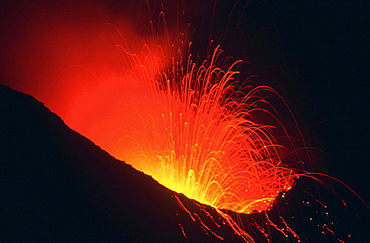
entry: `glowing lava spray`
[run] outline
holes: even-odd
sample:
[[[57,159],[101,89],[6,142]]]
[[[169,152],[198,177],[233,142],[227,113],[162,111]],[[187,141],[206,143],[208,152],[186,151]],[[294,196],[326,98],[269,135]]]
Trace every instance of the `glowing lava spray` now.
[[[125,1],[121,4],[115,1],[61,1],[22,2],[23,7],[19,9],[19,2],[12,3],[13,14],[4,15],[4,34],[2,49],[4,68],[0,70],[9,80],[10,87],[34,96],[63,118],[66,124],[98,145],[115,157],[152,177],[167,188],[215,208],[219,215],[214,217],[201,205],[197,204],[207,220],[214,219],[215,228],[228,224],[246,243],[265,238],[265,242],[273,242],[275,233],[287,240],[304,240],[308,237],[317,242],[326,242],[332,238],[340,242],[353,236],[351,232],[357,228],[352,222],[364,225],[355,211],[348,210],[346,202],[320,178],[326,178],[347,188],[356,199],[362,199],[342,182],[325,174],[305,171],[315,169],[302,166],[304,161],[310,163],[312,157],[295,120],[283,98],[271,87],[257,83],[255,77],[244,78],[254,71],[245,70],[246,62],[227,55],[247,53],[255,47],[255,43],[265,39],[269,42],[271,35],[263,31],[278,24],[273,19],[267,26],[265,16],[253,4],[260,4],[268,15],[286,8],[269,9],[264,1],[167,1],[162,5],[146,1]],[[187,209],[178,195],[174,194],[181,213],[185,212],[208,233],[216,235],[199,215]],[[259,56],[270,53],[270,48],[263,48],[263,54],[257,49]],[[151,12],[159,13],[157,21],[153,21]],[[169,9],[168,22],[163,13]],[[367,215],[369,207],[366,202],[361,201],[365,206]],[[347,221],[344,210],[352,216]],[[232,52],[223,54],[222,47]],[[222,13],[229,10],[228,19]],[[244,39],[246,32],[252,39]],[[322,196],[322,189],[330,195]],[[259,28],[256,23],[263,25],[263,30]],[[200,46],[208,51],[199,51]],[[189,22],[196,25],[193,30]],[[179,230],[186,231],[180,224]]]
[[[114,131],[118,137],[118,142],[108,147],[98,142],[114,156],[127,162],[137,169],[151,176],[165,186],[188,197],[217,208],[230,210],[241,213],[259,212],[268,209],[279,193],[290,189],[296,176],[291,168],[283,165],[281,152],[284,148],[276,142],[272,134],[272,126],[258,122],[255,113],[262,112],[269,114],[268,110],[261,109],[260,103],[268,103],[260,94],[266,92],[274,93],[271,87],[261,86],[256,88],[250,87],[248,92],[242,92],[234,78],[238,73],[237,69],[242,61],[237,61],[229,65],[226,70],[217,67],[216,63],[222,51],[217,46],[209,59],[198,66],[191,61],[191,55],[186,55],[188,59],[184,63],[182,49],[177,49],[171,58],[150,53],[150,47],[144,47],[148,53],[136,55],[118,45],[120,50],[130,63],[130,73],[117,82],[122,82],[122,103],[112,119],[103,125],[103,129],[107,129],[107,123],[116,123]]]

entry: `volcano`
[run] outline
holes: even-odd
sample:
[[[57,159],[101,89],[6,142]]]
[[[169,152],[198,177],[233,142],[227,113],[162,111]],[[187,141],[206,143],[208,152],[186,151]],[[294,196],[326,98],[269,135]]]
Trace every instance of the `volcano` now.
[[[5,86],[0,86],[0,130],[1,149],[0,155],[2,167],[1,171],[2,219],[1,231],[2,239],[6,241],[26,241],[31,240],[55,242],[76,240],[94,242],[108,241],[133,242],[213,242],[223,239],[228,242],[240,242],[241,240],[228,225],[223,224],[214,209],[207,207],[208,216],[204,217],[203,206],[158,184],[154,179],[136,170],[129,165],[114,158],[84,137],[67,127],[57,115],[51,112],[44,105],[28,95],[11,90]],[[213,228],[206,228],[207,222],[201,219],[210,218],[212,214]],[[216,221],[220,221],[216,227]],[[191,212],[185,209],[190,208]]]
[[[0,135],[1,181],[0,185],[2,216],[0,232],[3,241],[34,241],[63,242],[67,241],[112,242],[243,242],[243,238],[236,234],[231,225],[213,208],[199,203],[164,187],[150,177],[136,170],[131,166],[114,158],[86,138],[67,127],[61,119],[33,97],[13,90],[5,86],[0,86]],[[248,215],[228,213],[235,218],[243,221],[252,242],[267,242],[262,232],[269,232],[268,239],[274,242],[296,241],[297,237],[304,242],[338,242],[338,235],[332,235],[324,228],[321,234],[314,222],[324,225],[333,220],[332,225],[341,238],[342,232],[352,232],[348,237],[348,242],[363,242],[368,236],[368,211],[360,215],[354,214],[353,209],[342,206],[335,195],[321,190],[321,202],[315,203],[311,194],[301,188],[319,186],[311,180],[300,178],[292,190],[282,196],[269,212]],[[289,234],[282,234],[278,229],[284,226],[272,223],[282,221],[282,214],[293,231]],[[323,202],[328,206],[322,208]]]
[[[65,102],[80,89],[84,92],[92,86],[80,86],[81,78],[58,80],[59,74],[70,65],[78,64],[100,73],[100,61],[107,61],[103,67],[114,68],[111,62],[105,49],[98,49],[93,37],[102,33],[99,23],[96,5],[62,1],[51,5],[38,1],[27,4],[22,0],[4,4],[0,23],[1,47],[0,83],[31,95],[46,104],[48,108],[28,95],[16,92],[4,86],[0,86],[0,112],[1,216],[0,235],[3,241],[39,241],[56,242],[60,241],[149,242],[235,242],[244,241],[215,209],[189,199],[162,186],[151,178],[123,162],[114,158],[93,143],[103,145],[72,126],[77,131],[90,138],[92,142],[67,127],[64,123],[69,124],[62,111],[74,102]],[[367,90],[368,69],[364,68],[367,58],[367,30],[363,22],[367,13],[361,4],[337,4],[334,9],[332,3],[305,3],[291,4],[242,1],[216,2],[213,13],[210,8],[197,6],[205,12],[196,13],[196,1],[183,1],[190,5],[185,14],[192,18],[198,37],[194,34],[193,55],[203,56],[208,42],[210,33],[219,31],[229,40],[221,43],[228,55],[237,57],[246,53],[254,64],[245,76],[259,74],[262,84],[272,82],[282,86],[279,93],[292,104],[292,109],[299,112],[302,131],[308,136],[306,145],[328,153],[332,158],[310,151],[307,155],[287,162],[297,163],[309,172],[323,172],[330,178],[313,173],[311,178],[300,177],[286,194],[278,194],[268,211],[248,215],[226,212],[245,232],[252,237],[252,242],[367,242],[369,238],[370,219],[369,200],[368,139]],[[106,14],[108,21],[135,19],[136,14],[145,15],[146,11],[128,7],[130,2],[110,3]],[[168,23],[179,23],[170,19],[170,12],[176,8],[164,3]],[[98,62],[89,64],[90,56],[97,57]],[[235,27],[229,24],[228,18],[237,21]],[[92,95],[97,105],[103,100]],[[290,77],[280,77],[281,69]],[[207,25],[207,14],[213,18]],[[137,26],[146,21],[140,17]],[[87,119],[107,117],[94,115]],[[163,9],[151,9],[154,14]],[[84,106],[77,114],[87,110]],[[127,97],[124,93],[118,92],[123,98]],[[355,193],[364,198],[363,203]],[[264,7],[256,8],[258,2]],[[343,183],[354,189],[350,191]],[[103,97],[110,97],[106,92]]]

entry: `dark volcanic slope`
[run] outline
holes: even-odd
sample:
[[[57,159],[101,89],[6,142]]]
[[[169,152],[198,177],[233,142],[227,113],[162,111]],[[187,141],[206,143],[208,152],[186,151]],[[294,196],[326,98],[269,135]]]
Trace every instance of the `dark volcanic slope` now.
[[[225,242],[241,242],[241,240],[213,209],[206,207],[212,218],[205,214],[204,206],[171,191],[159,184],[150,177],[115,159],[84,137],[68,128],[58,116],[52,113],[41,103],[30,96],[12,90],[4,86],[0,86],[0,237],[1,242],[126,242],[218,242],[221,236]],[[369,237],[368,229],[370,224],[369,209],[354,195],[345,196],[351,191],[334,188],[338,195],[325,186],[315,190],[320,185],[310,178],[300,178],[295,186],[287,193],[285,198],[280,198],[268,214],[270,219],[281,229],[285,227],[282,223],[282,216],[299,236],[302,242],[339,242],[339,239],[348,242],[367,242]],[[296,242],[295,235],[286,231],[287,237],[271,224],[266,224],[267,220],[263,213],[262,214],[238,215],[235,219],[243,221],[246,229],[257,242]],[[268,240],[258,228],[257,224],[264,227],[268,233]],[[177,201],[176,196],[180,198],[182,203],[191,211],[184,210]],[[348,205],[343,205],[339,196],[343,196]],[[328,231],[327,224],[334,233]],[[182,233],[183,228],[186,238]]]
[[[0,86],[0,148],[1,170],[0,178],[1,208],[0,241],[38,241],[49,242],[77,240],[103,242],[179,242],[183,241],[198,242],[217,241],[216,237],[200,226],[201,222],[196,217],[194,222],[190,217],[178,204],[173,192],[160,185],[150,177],[115,159],[84,137],[69,129],[58,116],[52,113],[39,102],[30,96],[12,90],[4,86]],[[215,228],[215,232],[225,238],[226,242],[241,241],[228,226],[216,227],[208,222],[209,227]],[[207,220],[198,206],[180,195],[184,204]],[[179,223],[183,227],[188,238],[183,237]]]

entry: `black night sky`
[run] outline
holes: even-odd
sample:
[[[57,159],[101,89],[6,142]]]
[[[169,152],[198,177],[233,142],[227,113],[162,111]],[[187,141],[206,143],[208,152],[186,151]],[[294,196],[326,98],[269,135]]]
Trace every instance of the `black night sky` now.
[[[311,164],[306,168],[327,174],[345,183],[361,196],[366,202],[370,204],[370,182],[369,178],[370,148],[370,104],[369,100],[370,94],[370,42],[368,13],[370,9],[366,1],[258,1],[225,1],[182,1],[162,1],[165,13],[178,9],[185,9],[185,22],[189,22],[193,33],[193,51],[205,56],[210,37],[220,44],[226,55],[242,58],[251,62],[246,75],[257,74],[260,78],[258,82],[272,86],[286,99],[296,118],[308,146],[317,149],[311,151]],[[0,4],[0,83],[14,89],[18,89],[22,70],[18,69],[17,53],[13,55],[11,51],[21,48],[27,49],[29,44],[22,31],[36,26],[25,27],[22,13],[27,12],[27,1],[5,1]],[[134,18],[132,22],[141,22],[138,16],[145,15],[145,7],[137,1],[95,1],[98,6],[103,6],[116,16],[123,15],[127,18]],[[352,202],[359,207],[364,207],[347,189],[330,179],[324,181],[345,200]],[[155,1],[149,1],[153,16],[157,16],[162,7]],[[31,68],[40,68],[37,58],[27,55],[26,59],[32,63]],[[178,15],[168,14],[167,21],[176,21]],[[46,1],[34,1],[35,6]],[[359,209],[364,213],[368,215],[368,210]],[[169,24],[169,29],[177,26]],[[27,51],[29,55],[37,52]],[[36,6],[32,11],[38,11]]]
[[[215,20],[213,26],[214,31],[225,23],[227,18],[238,21],[238,28],[231,28],[225,31],[234,39],[223,47],[234,56],[245,54],[252,63],[252,67],[259,76],[275,88],[287,99],[300,125],[308,144],[323,151],[318,153],[314,152],[313,162],[326,173],[344,182],[360,194],[369,202],[369,138],[369,113],[370,109],[368,100],[370,89],[369,82],[369,56],[370,52],[367,19],[368,5],[361,1],[281,1],[240,1],[234,9],[234,15],[230,16],[231,9],[234,5],[221,0],[218,4],[223,4],[228,7],[220,8],[220,15],[228,17]]]

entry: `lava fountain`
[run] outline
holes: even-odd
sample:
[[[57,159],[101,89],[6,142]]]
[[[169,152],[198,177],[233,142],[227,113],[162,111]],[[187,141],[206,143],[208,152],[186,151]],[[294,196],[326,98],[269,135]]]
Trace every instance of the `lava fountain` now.
[[[284,105],[284,99],[271,87],[254,85],[252,76],[246,80],[241,79],[239,73],[246,61],[234,59],[223,54],[222,48],[210,41],[208,56],[202,62],[192,51],[192,44],[186,30],[178,31],[175,38],[164,28],[165,35],[155,34],[152,21],[147,27],[152,34],[146,39],[106,21],[103,28],[93,31],[104,34],[94,42],[88,32],[76,31],[68,25],[60,28],[48,28],[51,34],[35,40],[38,46],[40,40],[53,39],[61,42],[47,42],[54,61],[64,67],[71,65],[62,72],[55,67],[59,75],[55,84],[58,95],[43,94],[41,87],[48,85],[45,77],[36,89],[39,93],[31,93],[47,103],[72,128],[85,136],[117,158],[130,164],[135,168],[149,175],[166,187],[204,204],[214,207],[245,241],[254,242],[243,229],[242,223],[238,224],[224,210],[247,214],[269,210],[278,195],[291,189],[297,178],[302,175],[318,181],[313,173],[298,172],[295,165],[287,164],[287,155],[295,152],[287,127],[279,116],[280,111],[269,98],[279,99]],[[285,237],[288,233],[299,238],[282,217],[278,218],[282,224],[273,223],[265,212],[266,222]],[[85,41],[77,51],[64,44],[66,36],[78,44],[80,36]],[[159,25],[166,26],[165,16],[161,11]],[[250,224],[265,235],[265,230],[255,222]],[[35,75],[34,80],[39,80],[39,76]],[[62,97],[63,102],[59,102],[58,97]]]
[[[74,107],[67,122],[79,131],[86,129],[86,121],[77,121],[86,111],[86,106],[82,105],[95,100],[104,104],[94,105],[94,109],[109,111],[105,114],[99,114],[99,118],[94,120],[94,126],[82,132],[117,158],[127,162],[137,169],[151,176],[163,185],[178,193],[182,193],[188,197],[219,209],[225,209],[247,214],[268,209],[278,194],[291,188],[296,176],[293,170],[284,164],[282,152],[285,148],[276,142],[273,135],[273,126],[259,122],[256,114],[262,112],[272,115],[270,111],[262,108],[261,103],[268,104],[262,95],[267,92],[273,94],[274,90],[268,86],[252,87],[247,91],[234,78],[242,61],[233,62],[225,70],[215,65],[222,52],[218,46],[214,48],[212,55],[200,65],[193,62],[189,53],[183,53],[185,48],[174,48],[170,51],[163,50],[160,45],[152,52],[149,45],[144,45],[143,51],[139,54],[132,53],[121,45],[116,45],[116,56],[120,56],[129,66],[125,66],[125,74],[110,80],[105,80],[96,90],[74,102]]]

